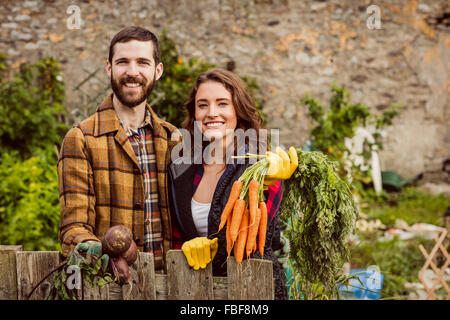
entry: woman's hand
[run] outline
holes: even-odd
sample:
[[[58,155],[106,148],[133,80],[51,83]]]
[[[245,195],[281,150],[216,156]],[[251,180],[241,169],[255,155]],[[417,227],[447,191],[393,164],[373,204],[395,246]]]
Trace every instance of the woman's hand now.
[[[265,154],[269,162],[269,168],[266,176],[264,180],[264,189],[266,189],[275,182],[279,180],[285,180],[289,179],[294,172],[298,166],[298,158],[297,153],[294,147],[289,148],[288,154],[283,150],[279,147],[275,149],[276,153],[270,151]]]
[[[214,258],[217,252],[218,246],[218,237],[211,240],[205,237],[198,237],[191,240],[185,242],[182,246],[182,250],[185,255],[187,259],[188,264],[196,270],[200,268],[205,269],[208,263],[210,263]]]

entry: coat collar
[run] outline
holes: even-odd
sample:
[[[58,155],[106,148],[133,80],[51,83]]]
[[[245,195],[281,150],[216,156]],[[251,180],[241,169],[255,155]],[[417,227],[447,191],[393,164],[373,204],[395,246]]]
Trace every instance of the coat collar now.
[[[114,138],[121,146],[140,171],[140,166],[133,149],[128,140],[128,136],[124,128],[121,126],[120,121],[113,106],[112,100],[113,94],[110,94],[97,109],[95,117],[93,135],[97,137],[110,133],[115,132]],[[146,104],[146,108],[150,112],[153,132],[155,138],[159,137],[159,143],[155,144],[155,148],[157,160],[158,163],[168,164],[168,159],[165,152],[170,145],[169,142],[174,144],[175,143],[170,141],[169,133],[172,132],[174,127],[168,123],[160,119],[148,104]]]
[[[94,128],[94,135],[96,137],[117,131],[121,131],[125,132],[120,124],[120,122],[116,112],[113,106],[112,99],[113,95],[112,93],[105,98],[105,100],[97,107]],[[170,129],[172,126],[168,123],[160,119],[152,109],[149,104],[146,104],[146,109],[150,112],[151,116],[151,124],[155,135],[161,136],[167,139],[168,134],[165,128]]]

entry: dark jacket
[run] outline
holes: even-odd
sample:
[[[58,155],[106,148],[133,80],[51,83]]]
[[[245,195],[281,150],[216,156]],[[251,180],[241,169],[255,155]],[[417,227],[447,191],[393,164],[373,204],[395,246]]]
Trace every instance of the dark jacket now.
[[[179,158],[171,164],[168,171],[170,192],[169,193],[169,199],[171,207],[172,218],[177,228],[179,228],[183,242],[187,241],[199,236],[192,218],[191,205],[191,201],[193,194],[193,181],[196,168],[195,164],[183,164]],[[229,164],[218,183],[214,192],[208,219],[208,238],[218,237],[218,251],[212,263],[214,276],[226,276],[226,262],[227,257],[226,246],[226,226],[216,235],[220,222],[220,217],[228,199],[232,186],[233,182],[238,179],[250,164]],[[286,288],[284,284],[284,272],[280,264],[274,254],[274,249],[278,248],[280,235],[279,223],[279,214],[277,213],[268,226],[266,237],[266,243],[264,251],[264,259],[273,261],[273,274],[275,281],[275,299],[286,299],[287,295]],[[257,258],[261,258],[258,251],[254,253],[253,257]]]

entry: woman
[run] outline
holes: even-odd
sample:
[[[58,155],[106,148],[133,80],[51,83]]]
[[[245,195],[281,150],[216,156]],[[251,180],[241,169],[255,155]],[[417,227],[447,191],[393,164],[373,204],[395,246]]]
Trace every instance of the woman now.
[[[194,161],[186,161],[186,157],[174,160],[169,168],[169,188],[171,188],[171,203],[174,225],[174,235],[179,233],[184,246],[201,247],[197,254],[202,254],[204,248],[211,251],[208,263],[212,258],[213,274],[217,276],[226,276],[226,227],[217,233],[221,214],[229,196],[232,185],[250,165],[247,161],[241,163],[236,159],[231,158],[230,149],[234,154],[239,150],[255,147],[260,141],[260,136],[243,144],[232,140],[237,128],[246,132],[250,129],[262,129],[262,121],[242,80],[234,73],[221,69],[214,69],[201,74],[196,81],[189,98],[185,105],[187,116],[182,126],[190,133],[183,139],[193,141],[188,151],[194,151],[194,155],[187,158]],[[278,210],[282,195],[281,181],[276,181],[264,192],[268,210],[268,225],[264,258],[273,261],[273,274],[276,281],[275,299],[286,299],[286,291],[284,283],[284,273],[274,254],[274,249],[279,243],[280,232]],[[202,142],[193,140],[196,135],[195,130],[201,133]],[[187,256],[190,265],[199,268],[192,258]],[[195,150],[200,150],[202,155],[196,154]],[[253,257],[260,258],[259,251]],[[205,263],[199,267],[207,267]]]

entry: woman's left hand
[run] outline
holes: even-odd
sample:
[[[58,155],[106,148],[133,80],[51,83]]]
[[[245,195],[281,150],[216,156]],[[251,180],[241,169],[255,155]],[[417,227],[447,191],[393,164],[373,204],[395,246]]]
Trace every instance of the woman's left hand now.
[[[264,185],[265,189],[277,181],[282,180],[288,180],[295,171],[298,166],[298,158],[297,153],[294,147],[290,147],[287,153],[279,147],[275,149],[276,153],[270,151],[265,154],[269,162],[269,168],[266,176],[264,180]]]
[[[207,265],[213,260],[217,252],[218,246],[218,237],[211,240],[205,237],[198,237],[191,240],[184,242],[182,246],[182,250],[186,257],[189,265],[196,270],[200,268],[205,269]]]

